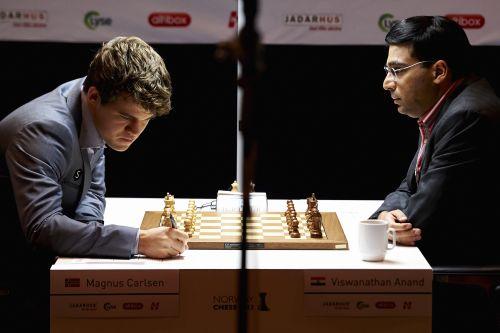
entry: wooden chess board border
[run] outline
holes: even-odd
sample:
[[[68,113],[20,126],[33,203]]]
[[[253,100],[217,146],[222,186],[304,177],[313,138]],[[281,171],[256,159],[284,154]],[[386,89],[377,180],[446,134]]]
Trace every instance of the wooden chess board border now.
[[[336,213],[334,212],[321,212],[323,227],[327,237],[319,239],[310,238],[284,239],[271,239],[247,240],[247,249],[287,249],[291,250],[314,249],[325,249],[346,250],[349,248],[347,239]],[[240,237],[232,237],[226,236],[219,239],[206,239],[190,238],[188,244],[191,249],[241,249],[241,241]],[[141,224],[141,229],[150,229],[158,226],[162,212],[160,211],[146,211]],[[202,216],[208,216],[215,217],[224,215],[224,213],[220,213],[208,211],[201,211]],[[280,212],[269,212],[265,214],[278,214],[283,217],[285,215]],[[186,212],[178,211],[177,213],[178,217]]]

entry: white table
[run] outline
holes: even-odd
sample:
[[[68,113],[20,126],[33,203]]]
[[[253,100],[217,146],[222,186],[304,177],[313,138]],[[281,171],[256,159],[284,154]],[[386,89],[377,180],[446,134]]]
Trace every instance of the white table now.
[[[366,218],[380,205],[381,201],[341,201],[319,200],[319,211],[336,211],[349,243],[349,250],[247,250],[247,267],[249,271],[249,332],[302,332],[310,330],[340,332],[431,332],[432,269],[416,247],[398,247],[388,252],[385,261],[373,263],[360,260],[357,251],[357,221]],[[51,315],[51,332],[135,332],[146,329],[151,332],[183,331],[190,332],[236,332],[238,276],[241,254],[236,250],[188,250],[179,258],[172,260],[153,260],[145,258],[125,260],[60,258],[52,268]],[[162,211],[164,199],[124,198],[108,198],[105,222],[138,227],[146,210]],[[146,277],[155,281],[163,279],[166,284],[157,288],[142,286],[112,286],[112,282],[123,278],[126,284],[127,275],[132,281],[142,281]],[[285,211],[286,200],[269,200],[269,211]],[[176,210],[186,210],[188,200],[176,199]],[[305,211],[306,200],[294,200],[297,211]],[[78,288],[72,286],[68,277],[78,277],[81,284]],[[96,285],[96,281],[108,281],[104,289]],[[197,206],[212,200],[196,199]],[[142,309],[129,309],[141,303]],[[90,288],[82,286],[92,280]],[[98,308],[85,310],[85,306]]]

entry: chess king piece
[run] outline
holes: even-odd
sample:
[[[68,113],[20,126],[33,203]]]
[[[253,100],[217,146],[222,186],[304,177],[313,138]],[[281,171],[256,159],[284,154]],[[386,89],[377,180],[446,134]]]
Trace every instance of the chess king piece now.
[[[318,208],[318,203],[314,193],[312,193],[311,197],[308,197],[306,201],[307,201],[307,209],[305,213],[305,216],[306,220],[309,220],[309,216],[312,209],[314,207]]]
[[[167,194],[164,199],[165,205],[165,207],[169,207],[170,208],[172,217],[175,219],[177,218],[175,208],[175,200],[174,196],[167,192]]]

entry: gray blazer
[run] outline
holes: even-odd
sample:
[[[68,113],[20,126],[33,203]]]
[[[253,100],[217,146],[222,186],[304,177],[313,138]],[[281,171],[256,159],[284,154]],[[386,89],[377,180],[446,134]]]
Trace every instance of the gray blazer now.
[[[12,191],[16,204],[18,221],[26,238],[35,247],[57,255],[72,256],[94,256],[130,258],[137,242],[137,228],[103,224],[103,216],[105,207],[104,160],[104,147],[84,147],[81,142],[82,116],[81,89],[84,77],[63,84],[52,91],[22,106],[11,113],[0,122],[0,176],[9,181],[12,188],[3,188],[2,191]]]

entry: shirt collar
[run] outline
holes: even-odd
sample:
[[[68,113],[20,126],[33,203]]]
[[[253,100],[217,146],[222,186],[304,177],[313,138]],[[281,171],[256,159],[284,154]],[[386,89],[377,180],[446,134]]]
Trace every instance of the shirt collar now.
[[[452,84],[432,108],[419,118],[418,123],[419,127],[425,127],[431,129],[436,119],[436,117],[441,107],[445,101],[455,90],[463,81],[465,79],[461,78],[452,83]]]
[[[82,123],[81,127],[79,140],[81,148],[105,148],[105,143],[95,127],[92,116],[89,109],[84,101],[83,90],[82,93],[81,103],[82,109]]]

